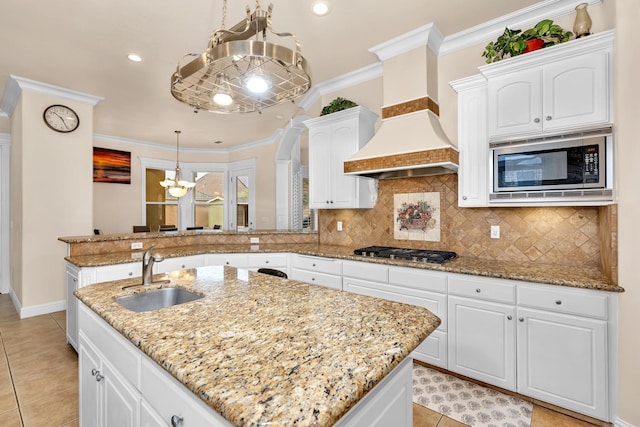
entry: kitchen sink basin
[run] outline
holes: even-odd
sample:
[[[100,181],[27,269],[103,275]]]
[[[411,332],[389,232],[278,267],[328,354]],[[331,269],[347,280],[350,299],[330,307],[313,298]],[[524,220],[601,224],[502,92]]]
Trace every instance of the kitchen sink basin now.
[[[179,288],[162,288],[160,289],[152,290],[135,294],[115,298],[115,301],[126,309],[136,312],[143,312],[156,310],[189,302],[202,298],[202,296]]]

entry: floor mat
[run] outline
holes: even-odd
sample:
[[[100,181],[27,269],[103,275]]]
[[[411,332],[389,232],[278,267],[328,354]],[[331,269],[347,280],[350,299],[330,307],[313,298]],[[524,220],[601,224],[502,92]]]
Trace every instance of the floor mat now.
[[[413,376],[413,402],[473,427],[530,427],[533,408],[533,404],[513,396],[502,393],[414,363]]]

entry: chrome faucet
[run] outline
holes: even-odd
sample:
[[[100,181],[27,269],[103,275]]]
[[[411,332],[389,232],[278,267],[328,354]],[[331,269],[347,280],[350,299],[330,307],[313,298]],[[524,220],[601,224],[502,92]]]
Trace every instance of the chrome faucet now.
[[[153,283],[153,266],[155,262],[161,262],[164,260],[164,256],[157,254],[153,254],[152,250],[156,245],[152,245],[145,251],[142,262],[142,267],[143,285],[147,285]]]

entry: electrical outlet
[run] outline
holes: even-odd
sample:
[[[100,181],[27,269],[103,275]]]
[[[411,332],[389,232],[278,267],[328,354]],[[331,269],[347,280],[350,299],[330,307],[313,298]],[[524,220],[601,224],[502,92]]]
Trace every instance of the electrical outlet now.
[[[491,226],[490,237],[493,239],[499,239],[500,237],[500,226],[498,225],[493,225]]]
[[[143,243],[141,242],[133,242],[135,243],[131,243],[131,249],[142,249],[143,247]]]
[[[337,221],[337,231],[342,231],[343,229],[343,222],[341,221]]]
[[[252,237],[250,238],[250,242],[251,244],[255,244],[259,243],[259,237]]]

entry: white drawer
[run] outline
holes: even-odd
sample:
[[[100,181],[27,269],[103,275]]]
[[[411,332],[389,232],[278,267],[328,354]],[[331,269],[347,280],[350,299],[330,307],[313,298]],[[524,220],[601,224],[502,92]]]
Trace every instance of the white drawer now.
[[[517,290],[518,296],[518,305],[541,309],[545,310],[591,317],[602,319],[606,319],[608,315],[607,310],[607,295],[599,292],[580,289],[560,289],[556,286],[534,285],[520,285]]]
[[[306,270],[315,271],[323,273],[341,275],[342,273],[342,261],[335,259],[293,254],[292,257],[292,267]]]
[[[265,253],[260,254],[249,254],[248,259],[249,267],[254,267],[258,268],[265,267],[287,267],[287,254],[271,253],[273,254]]]
[[[132,277],[137,277],[142,275],[142,262],[138,262],[134,263],[130,263],[113,265],[101,267],[97,267],[95,272],[96,276],[95,284],[96,283],[111,281],[124,279]]]
[[[342,277],[338,276],[321,273],[293,268],[291,271],[290,279],[299,281],[311,284],[323,286],[332,288],[342,290]]]
[[[447,333],[441,330],[441,327],[440,327],[434,331],[412,352],[411,356],[415,359],[436,366],[447,369]]]
[[[164,261],[155,263],[154,266],[154,273],[158,274],[163,273],[180,270],[200,267],[205,265],[205,255],[194,255],[190,256],[171,258],[166,258]]]
[[[238,268],[246,268],[248,265],[248,258],[246,254],[232,253],[218,253],[214,254],[205,254],[205,266],[230,266]]]
[[[499,279],[483,278],[467,278],[457,275],[455,276],[451,275],[448,284],[449,294],[469,297],[470,298],[494,301],[504,303],[515,304],[516,299],[515,292],[515,283],[504,281]]]
[[[435,272],[413,268],[390,267],[389,272],[389,283],[413,288],[445,293],[447,292],[447,275],[444,273]]]
[[[388,283],[388,275],[389,267],[385,265],[375,264],[363,262],[354,262],[344,261],[342,267],[343,277],[350,277],[383,283]]]
[[[141,391],[143,398],[157,413],[160,419],[165,420],[166,425],[171,425],[171,418],[175,415],[183,419],[180,425],[185,427],[192,426],[232,426],[229,422],[209,407],[195,394],[152,361],[146,357],[142,360],[141,381]]]

